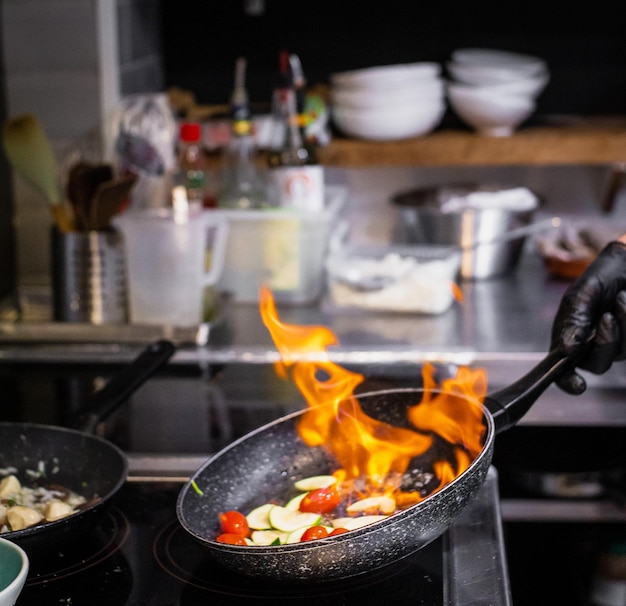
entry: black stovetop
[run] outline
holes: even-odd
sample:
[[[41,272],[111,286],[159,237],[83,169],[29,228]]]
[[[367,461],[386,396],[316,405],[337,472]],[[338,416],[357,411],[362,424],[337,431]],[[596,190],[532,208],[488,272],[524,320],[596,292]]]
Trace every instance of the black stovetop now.
[[[281,604],[316,606],[378,606],[386,600],[397,606],[457,606],[479,603],[485,599],[493,606],[508,606],[510,598],[497,499],[497,475],[492,467],[482,489],[457,522],[441,537],[407,558],[375,571],[346,579],[315,583],[279,583],[239,574],[224,568],[210,556],[202,545],[185,532],[175,517],[175,502],[182,484],[171,482],[127,482],[111,502],[99,524],[83,535],[49,545],[31,546],[28,551],[31,567],[25,587],[16,606],[66,605],[71,606],[179,606],[213,603],[228,606],[251,604],[258,606]]]
[[[174,517],[175,503],[180,485],[173,483],[127,483],[108,508],[100,524],[79,539],[30,550],[30,574],[16,606],[40,606],[45,604],[167,606],[215,603],[225,605],[253,604],[260,606],[279,603],[317,606],[321,603],[330,606],[358,606],[377,605],[390,598],[396,606],[444,604],[443,560],[447,539],[441,538],[415,554],[383,569],[348,579],[322,583],[276,583],[242,575],[228,570],[209,557],[203,546],[187,534]]]
[[[107,420],[103,435],[128,453],[131,473],[124,487],[111,499],[99,525],[63,544],[44,545],[28,551],[32,567],[17,606],[98,606],[179,606],[213,603],[227,606],[250,603],[259,606],[279,603],[318,606],[366,606],[390,601],[396,606],[463,606],[479,603],[508,606],[510,598],[499,507],[497,475],[492,467],[481,492],[473,499],[460,519],[441,537],[409,557],[386,568],[357,577],[325,583],[275,583],[233,573],[209,557],[207,550],[181,527],[176,518],[176,500],[183,481],[214,452],[257,427],[293,411],[291,393],[276,391],[263,395],[257,390],[262,383],[253,376],[255,398],[238,395],[238,382],[202,382],[198,393],[198,378],[182,379],[152,378],[126,407]],[[11,392],[13,407],[0,407],[0,421],[23,421],[63,425],[84,398],[83,380],[50,374],[50,386],[43,380],[47,372],[22,380],[16,393]],[[51,403],[49,396],[59,384],[63,387]],[[180,474],[168,472],[179,468]],[[249,384],[243,392],[250,393]]]

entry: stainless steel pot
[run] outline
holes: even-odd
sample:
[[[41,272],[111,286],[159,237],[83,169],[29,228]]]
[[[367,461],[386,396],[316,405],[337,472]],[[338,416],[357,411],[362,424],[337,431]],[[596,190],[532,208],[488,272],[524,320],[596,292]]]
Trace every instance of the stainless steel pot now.
[[[497,192],[508,188],[498,185],[452,184],[447,186],[419,188],[394,195],[390,202],[399,209],[399,222],[395,232],[400,242],[416,244],[449,245],[461,249],[461,278],[474,280],[491,278],[507,274],[517,265],[525,240],[525,235],[504,240],[505,234],[531,224],[535,210],[515,210],[505,207],[465,208],[452,211],[442,210],[453,198],[461,198],[477,192]]]

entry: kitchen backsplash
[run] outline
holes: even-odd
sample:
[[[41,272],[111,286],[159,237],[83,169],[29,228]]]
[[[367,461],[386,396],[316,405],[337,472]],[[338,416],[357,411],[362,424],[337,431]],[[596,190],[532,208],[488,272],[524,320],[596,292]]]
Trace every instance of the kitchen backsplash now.
[[[6,117],[31,112],[37,115],[50,139],[61,163],[77,149],[88,158],[99,157],[103,154],[103,125],[121,97],[134,93],[162,89],[164,85],[162,68],[159,24],[161,16],[159,0],[2,0],[0,18],[4,73],[3,87],[6,100]],[[2,249],[2,253],[15,258],[19,280],[38,281],[49,274],[49,244],[50,212],[42,198],[21,180],[13,179],[13,197],[17,242],[14,251]],[[3,197],[0,201],[0,217],[7,215],[10,199]]]

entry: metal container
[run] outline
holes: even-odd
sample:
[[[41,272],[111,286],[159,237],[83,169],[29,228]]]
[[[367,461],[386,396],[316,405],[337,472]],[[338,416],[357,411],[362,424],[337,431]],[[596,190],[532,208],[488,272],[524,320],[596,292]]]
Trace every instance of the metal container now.
[[[61,233],[56,229],[52,229],[51,250],[54,321],[83,322],[95,324],[118,324],[127,322],[127,288],[123,241],[120,233],[113,231],[94,231]]]
[[[390,201],[399,209],[399,218],[395,236],[397,242],[416,244],[447,245],[453,246],[461,251],[461,263],[460,274],[463,279],[473,280],[497,277],[510,272],[518,262],[525,240],[524,236],[504,241],[497,241],[511,231],[526,226],[531,222],[539,199],[534,193],[527,190],[537,201],[535,207],[521,207],[517,209],[510,205],[505,207],[489,206],[477,207],[456,205],[454,210],[447,210],[452,201],[462,199],[476,193],[493,193],[504,192],[513,189],[498,185],[459,184],[415,189],[394,195]]]

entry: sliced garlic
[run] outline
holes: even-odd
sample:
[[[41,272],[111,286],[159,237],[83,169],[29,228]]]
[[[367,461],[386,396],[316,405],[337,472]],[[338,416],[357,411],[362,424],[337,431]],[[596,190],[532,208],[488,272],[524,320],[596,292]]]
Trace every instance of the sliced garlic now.
[[[0,481],[0,497],[7,497],[13,494],[18,493],[21,489],[21,484],[15,475],[8,475]]]
[[[50,501],[46,506],[44,512],[44,516],[47,521],[54,521],[66,517],[70,515],[74,512],[73,508],[68,504],[64,502],[60,501]]]
[[[356,513],[370,511],[376,511],[388,515],[394,513],[396,507],[396,503],[394,499],[388,496],[381,495],[379,496],[368,497],[351,503],[345,510],[349,513]]]
[[[16,505],[8,508],[6,513],[7,517],[7,520],[12,531],[21,530],[37,524],[43,520],[43,515],[36,510],[25,506]]]

